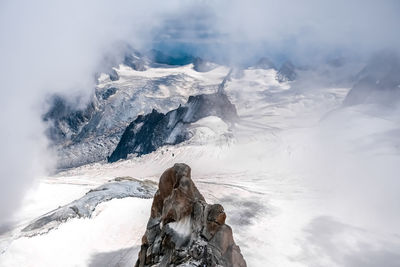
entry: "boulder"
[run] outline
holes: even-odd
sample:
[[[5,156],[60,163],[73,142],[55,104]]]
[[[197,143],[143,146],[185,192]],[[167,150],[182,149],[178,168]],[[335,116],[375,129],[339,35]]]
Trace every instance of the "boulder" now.
[[[179,163],[166,170],[160,178],[158,190],[154,197],[151,212],[146,231],[142,239],[142,244],[135,267],[154,266],[223,266],[244,267],[246,264],[239,247],[235,244],[231,227],[225,224],[226,215],[222,206],[218,204],[208,204],[199,191],[191,178],[191,169],[187,164]]]

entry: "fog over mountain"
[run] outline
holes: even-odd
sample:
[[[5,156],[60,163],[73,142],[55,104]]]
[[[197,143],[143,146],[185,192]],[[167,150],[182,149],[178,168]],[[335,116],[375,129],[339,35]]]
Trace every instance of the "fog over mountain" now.
[[[311,0],[289,1],[236,0],[138,1],[127,0],[51,1],[4,0],[0,2],[0,74],[1,82],[0,145],[0,234],[19,228],[39,209],[21,215],[33,192],[40,190],[55,177],[62,177],[74,184],[74,174],[84,178],[110,175],[109,180],[128,169],[142,178],[157,177],[159,172],[178,160],[189,163],[199,171],[206,197],[212,198],[215,191],[204,184],[218,183],[218,178],[228,180],[228,176],[250,179],[245,172],[258,173],[253,180],[264,188],[259,201],[269,201],[269,192],[262,186],[283,186],[266,178],[272,173],[293,178],[302,177],[299,188],[289,186],[289,191],[329,192],[329,200],[324,199],[316,209],[321,217],[311,213],[315,204],[306,205],[302,233],[301,238],[285,236],[282,240],[297,240],[301,249],[288,247],[297,257],[285,255],[285,259],[312,266],[372,266],[397,266],[400,261],[397,225],[400,221],[398,189],[400,185],[398,178],[400,157],[400,34],[400,2],[395,0],[374,1],[351,0],[325,1]],[[229,125],[219,111],[207,110],[204,116],[188,121],[183,132],[168,126],[176,119],[173,111],[185,110],[200,95],[217,95],[222,83],[226,91],[227,102],[238,113],[237,124]],[[153,109],[163,114],[162,127],[149,123],[154,139],[138,138],[135,131],[146,137],[149,133],[142,129],[143,118],[149,118]],[[242,225],[230,203],[235,203],[245,209],[244,200],[224,195],[215,198],[232,210],[234,231]],[[259,251],[251,251],[242,244],[255,230],[251,229],[239,235],[238,241],[252,264],[261,264],[254,255],[260,255]],[[111,161],[128,159],[108,165],[107,161],[125,134],[122,154]],[[359,237],[357,245],[338,237],[337,232]],[[281,254],[269,251],[272,263],[282,263]],[[276,206],[295,210],[280,198]],[[348,249],[338,249],[329,254],[336,241]],[[254,188],[245,193],[247,198],[258,197]],[[317,260],[318,252],[326,254],[327,263]],[[213,152],[214,146],[221,150],[208,157],[205,147]],[[72,193],[59,207],[73,202]],[[240,186],[249,186],[245,180],[231,191],[235,194]],[[256,207],[260,214],[274,206]],[[171,141],[171,132],[184,138]],[[258,218],[260,224],[266,218],[256,213],[253,218]],[[324,214],[321,207],[332,210],[332,214]],[[144,151],[143,139],[151,149]],[[371,240],[376,241],[376,246],[369,247]],[[283,225],[292,230],[298,226]],[[162,135],[162,142],[154,143]]]

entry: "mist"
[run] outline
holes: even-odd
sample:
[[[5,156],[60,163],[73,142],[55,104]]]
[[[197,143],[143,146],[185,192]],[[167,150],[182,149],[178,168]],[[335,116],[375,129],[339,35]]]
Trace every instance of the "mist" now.
[[[83,5],[81,1],[56,2],[52,1],[2,1],[0,9],[0,33],[2,40],[0,46],[1,61],[0,66],[2,96],[0,100],[2,111],[0,116],[2,128],[0,139],[2,150],[0,158],[1,164],[0,177],[0,222],[11,221],[11,217],[20,202],[26,189],[34,185],[35,180],[52,168],[54,157],[47,148],[48,144],[44,134],[45,126],[40,118],[46,110],[45,101],[47,96],[55,93],[62,94],[72,99],[80,99],[83,106],[93,92],[95,83],[94,75],[104,61],[105,55],[118,55],[121,41],[132,40],[131,44],[139,48],[146,43],[148,32],[144,29],[149,29],[159,22],[158,18],[161,12],[167,12],[174,4],[165,5],[150,1],[145,4],[128,1],[111,2],[107,1],[86,1]]]
[[[301,65],[318,64],[325,61],[330,57],[344,57],[348,60],[365,60],[371,53],[384,49],[390,49],[398,51],[400,41],[395,29],[400,22],[398,15],[400,8],[400,4],[396,1],[362,1],[358,0],[348,1],[321,2],[316,0],[288,1],[270,1],[252,0],[245,3],[241,1],[223,1],[190,1],[180,7],[178,15],[174,13],[166,18],[165,23],[158,26],[154,31],[158,34],[152,38],[157,43],[158,47],[170,50],[181,49],[223,62],[233,64],[253,63],[262,56],[268,56],[277,61],[289,59]]]
[[[166,2],[156,1],[77,1],[59,2],[43,1],[1,1],[0,6],[0,55],[1,95],[0,102],[2,109],[0,120],[2,127],[0,136],[2,151],[0,155],[0,223],[10,222],[27,189],[35,185],[35,181],[52,169],[54,156],[48,148],[48,141],[44,134],[45,126],[40,118],[46,109],[45,100],[48,95],[58,93],[74,99],[79,97],[82,106],[92,96],[95,85],[94,74],[100,70],[123,53],[124,44],[128,44],[139,50],[144,51],[154,48],[169,51],[181,50],[229,65],[247,64],[267,55],[279,63],[288,58],[300,65],[318,65],[330,58],[341,57],[349,64],[362,63],[374,52],[384,49],[398,50],[400,43],[397,27],[400,23],[400,5],[398,1],[295,1],[170,1]],[[388,183],[380,184],[384,194],[386,185],[393,186],[396,164],[382,165],[373,170],[390,167]],[[356,163],[351,169],[352,177],[360,177],[359,170],[365,162],[356,156]],[[332,143],[323,141],[317,147],[332,147]],[[353,184],[342,183],[343,188],[352,188]],[[331,158],[323,163],[335,161],[340,156]],[[377,184],[373,182],[369,189]]]

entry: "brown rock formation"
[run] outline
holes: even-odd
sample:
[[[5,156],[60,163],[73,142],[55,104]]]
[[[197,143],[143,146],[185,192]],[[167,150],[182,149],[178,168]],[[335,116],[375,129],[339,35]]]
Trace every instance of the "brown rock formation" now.
[[[185,164],[176,164],[171,168],[167,169],[160,178],[159,188],[154,197],[150,216],[145,234],[142,239],[142,246],[135,266],[139,267],[146,266],[220,266],[246,267],[246,263],[240,252],[240,248],[234,242],[231,228],[225,224],[226,215],[222,206],[218,204],[211,205],[206,203],[204,198],[197,189],[191,178],[191,168]]]

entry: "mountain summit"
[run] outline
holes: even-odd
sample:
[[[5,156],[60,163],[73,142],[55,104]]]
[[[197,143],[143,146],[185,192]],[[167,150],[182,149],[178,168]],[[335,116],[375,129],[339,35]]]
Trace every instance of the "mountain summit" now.
[[[191,178],[191,169],[187,164],[179,163],[166,170],[160,178],[158,190],[154,197],[150,216],[135,267],[156,266],[214,266],[245,267],[246,263],[238,247],[234,241],[231,227],[225,224],[226,215],[222,206],[218,204],[207,204],[204,198],[198,190]]]

